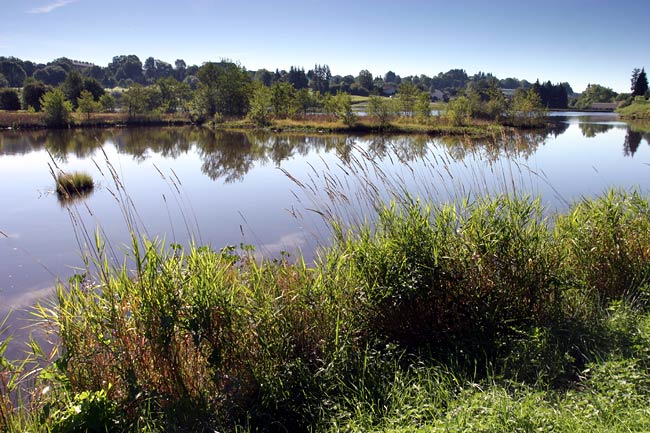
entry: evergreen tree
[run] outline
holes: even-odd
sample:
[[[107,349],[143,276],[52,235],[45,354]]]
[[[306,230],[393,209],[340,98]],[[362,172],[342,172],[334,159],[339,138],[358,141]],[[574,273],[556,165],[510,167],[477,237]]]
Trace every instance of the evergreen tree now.
[[[310,85],[311,85],[312,90],[319,92],[323,94],[329,91],[330,80],[332,76],[328,65],[321,65],[316,64],[314,69],[309,71],[308,76],[311,81]]]
[[[307,88],[309,84],[309,81],[305,73],[304,69],[295,67],[292,66],[287,76],[287,82],[293,85],[294,88],[299,90],[300,89]]]
[[[73,108],[77,109],[77,101],[81,93],[84,89],[84,84],[83,79],[79,73],[73,70],[66,78],[61,87],[64,93],[67,100],[73,104]]]
[[[633,71],[632,80],[632,84],[631,88],[632,92],[632,96],[644,96],[648,90],[648,78],[643,67],[640,71],[636,67]]]

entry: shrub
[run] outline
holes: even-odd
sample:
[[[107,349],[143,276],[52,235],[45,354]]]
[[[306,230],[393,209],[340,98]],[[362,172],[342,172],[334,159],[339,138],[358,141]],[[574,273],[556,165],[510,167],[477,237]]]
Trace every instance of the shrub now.
[[[72,104],[66,100],[63,92],[59,89],[54,89],[41,96],[40,103],[41,107],[45,114],[45,121],[48,126],[64,126],[68,124],[72,110]]]
[[[41,99],[46,93],[52,89],[51,87],[37,81],[32,78],[28,78],[25,82],[22,91],[22,96],[23,108],[28,111],[31,106],[35,111],[41,111]]]
[[[21,106],[20,101],[18,94],[15,90],[11,89],[0,89],[0,109],[5,110],[13,111],[20,110]]]

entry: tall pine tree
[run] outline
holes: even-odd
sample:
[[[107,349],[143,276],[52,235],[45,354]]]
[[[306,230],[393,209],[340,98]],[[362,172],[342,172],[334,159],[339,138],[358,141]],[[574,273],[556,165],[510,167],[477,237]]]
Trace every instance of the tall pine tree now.
[[[635,68],[632,75],[631,84],[632,96],[644,96],[648,90],[648,78],[643,67],[639,72],[639,68]]]

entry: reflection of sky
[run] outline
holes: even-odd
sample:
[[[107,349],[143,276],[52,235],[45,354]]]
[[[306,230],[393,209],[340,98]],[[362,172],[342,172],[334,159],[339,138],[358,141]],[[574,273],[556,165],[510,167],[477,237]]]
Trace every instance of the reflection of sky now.
[[[135,158],[107,143],[105,147],[108,157],[124,183],[137,211],[141,227],[151,237],[164,236],[167,242],[187,244],[190,232],[199,244],[208,244],[216,248],[243,243],[256,245],[259,256],[276,256],[282,251],[302,250],[311,259],[316,244],[327,241],[327,231],[319,217],[307,208],[327,205],[328,198],[322,195],[326,168],[345,186],[332,185],[332,191],[343,191],[353,203],[361,201],[354,192],[363,189],[351,175],[347,176],[337,167],[338,159],[335,153],[311,150],[304,155],[293,152],[280,166],[302,182],[314,185],[321,195],[306,197],[270,160],[256,161],[241,181],[225,182],[221,179],[213,180],[202,172],[204,158],[195,145],[169,159],[150,149],[144,158]],[[633,157],[624,155],[623,148],[627,130],[618,126],[586,139],[575,119],[571,119],[568,129],[556,138],[550,138],[533,153],[510,159],[503,157],[486,162],[486,149],[450,148],[435,139],[429,141],[427,161],[412,161],[406,167],[390,149],[395,143],[387,142],[388,155],[368,157],[389,177],[418,194],[444,201],[450,197],[465,197],[486,191],[503,190],[540,194],[551,209],[564,210],[567,202],[597,194],[612,186],[628,188],[638,186],[647,192],[650,175],[650,147],[644,138]],[[0,156],[0,195],[4,200],[4,208],[0,214],[0,230],[9,237],[0,236],[0,310],[23,303],[53,284],[56,275],[65,280],[81,262],[70,216],[51,192],[53,182],[48,168],[49,156],[43,149],[29,153]],[[129,243],[128,232],[119,207],[110,193],[115,191],[111,179],[103,176],[92,161],[69,155],[62,167],[67,170],[87,170],[100,184],[86,200],[76,206],[91,237],[99,223],[117,254]],[[101,151],[95,150],[93,155],[106,176],[107,172]],[[179,195],[171,183],[172,169],[181,182]],[[361,149],[372,145],[370,139],[356,140]],[[412,153],[412,149],[402,147],[397,154]],[[368,216],[358,210],[354,217],[361,219]],[[168,177],[165,181],[155,167]]]

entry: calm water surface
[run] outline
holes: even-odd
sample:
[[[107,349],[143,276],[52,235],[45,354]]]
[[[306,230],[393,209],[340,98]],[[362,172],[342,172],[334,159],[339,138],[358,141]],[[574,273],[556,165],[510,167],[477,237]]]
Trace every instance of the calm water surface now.
[[[368,215],[363,200],[369,187],[362,179],[369,178],[380,188],[402,185],[414,193],[442,201],[488,191],[515,191],[539,195],[550,212],[565,210],[571,201],[602,192],[609,187],[638,188],[648,193],[650,186],[650,125],[621,123],[614,114],[552,113],[555,128],[547,133],[526,133],[475,141],[459,138],[293,135],[216,133],[197,128],[167,128],[55,131],[0,131],[0,232],[0,315],[11,308],[22,309],[50,292],[57,278],[65,282],[83,263],[79,253],[85,241],[78,236],[82,226],[92,234],[99,226],[116,251],[129,242],[127,223],[115,198],[117,191],[110,173],[111,166],[118,175],[135,209],[134,220],[149,237],[164,237],[166,243],[188,244],[189,239],[218,248],[228,245],[251,244],[261,256],[274,257],[283,251],[302,252],[309,260],[319,244],[327,243],[328,231],[319,215],[308,209],[330,210],[359,220]],[[53,191],[52,170],[59,168],[67,171],[86,170],[98,181],[94,192],[72,206],[61,202]],[[306,186],[300,188],[284,171]]]

